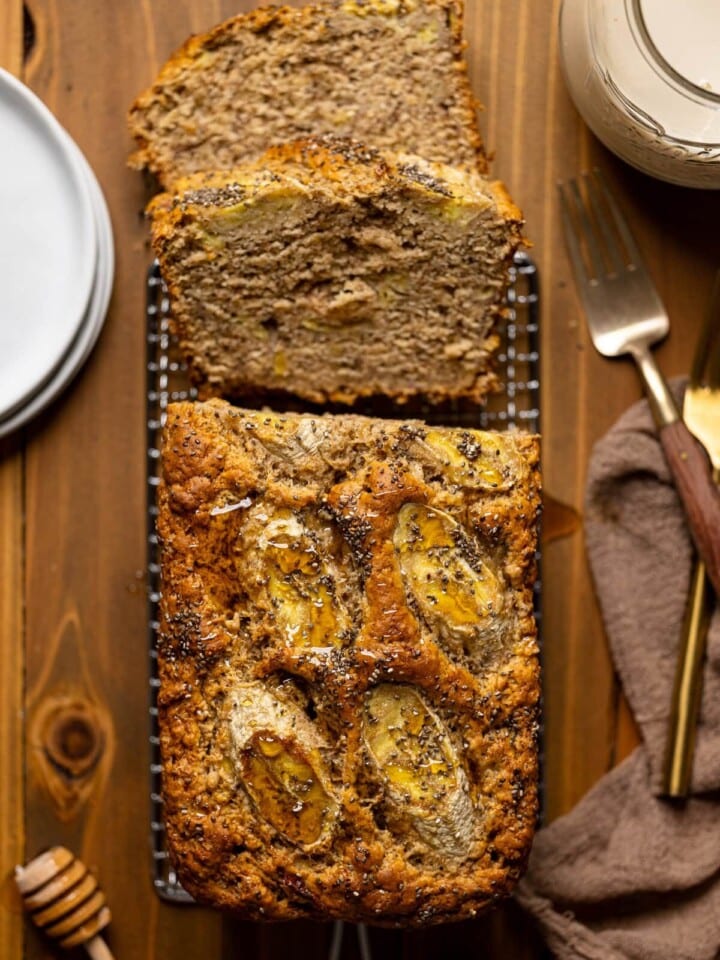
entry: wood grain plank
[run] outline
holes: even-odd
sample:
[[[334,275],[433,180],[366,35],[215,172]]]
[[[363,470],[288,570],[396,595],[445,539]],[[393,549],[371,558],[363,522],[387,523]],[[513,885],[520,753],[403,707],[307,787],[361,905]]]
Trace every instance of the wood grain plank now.
[[[24,664],[23,635],[24,605],[23,582],[23,451],[20,445],[4,441],[0,445],[0,664],[0,703],[3,709],[0,729],[0,868],[2,875],[0,902],[0,956],[9,960],[20,960],[23,954],[24,924],[21,905],[12,878],[13,866],[24,861],[24,811],[23,686]]]
[[[542,326],[542,413],[544,485],[553,498],[582,515],[588,461],[594,443],[626,406],[641,394],[633,369],[625,363],[611,364],[596,355],[589,340],[565,252],[557,208],[556,183],[596,163],[613,168],[617,164],[583,126],[565,90],[558,60],[557,22],[559,1],[528,5],[521,0],[506,2],[471,4],[470,70],[481,100],[486,86],[492,93],[493,109],[499,119],[493,120],[494,173],[505,180],[525,214],[534,257],[539,266],[543,297]],[[547,812],[550,819],[568,810],[612,763],[618,701],[612,667],[589,572],[582,534],[581,529],[545,546],[543,565]],[[497,56],[487,59],[483,45],[473,46],[482,22],[506,40]]]
[[[17,0],[4,0],[0,5],[0,67],[17,76],[21,76],[23,47],[23,10],[22,3]]]
[[[118,247],[115,295],[105,331],[90,364],[57,406],[29,430],[26,481],[17,454],[0,462],[0,573],[3,577],[3,656],[27,594],[28,766],[27,832],[29,848],[60,839],[97,868],[117,918],[109,936],[118,956],[153,959],[178,956],[192,960],[217,958],[327,955],[329,927],[300,924],[271,927],[237,923],[204,910],[161,905],[150,888],[148,846],[146,647],[145,639],[143,278],[149,255],[141,211],[148,195],[142,178],[123,166],[130,144],[123,117],[132,98],[151,81],[161,63],[189,35],[254,5],[251,0],[137,0],[123,4],[29,0],[37,35],[26,77],[80,144],[98,174],[110,204]],[[621,165],[588,133],[567,97],[557,61],[556,28],[559,0],[473,0],[467,3],[468,58],[473,89],[486,106],[480,121],[498,174],[524,209],[543,288],[542,371],[545,486],[554,499],[582,516],[588,460],[594,443],[641,391],[632,366],[599,358],[590,344],[566,260],[558,218],[554,183],[596,163],[605,170],[631,221],[673,318],[672,334],[658,352],[665,371],[680,374],[687,366],[716,264],[712,227],[720,213],[720,197],[662,186]],[[630,716],[618,693],[587,563],[581,529],[569,528],[545,547],[543,556],[548,815],[562,814],[637,741]],[[543,951],[530,926],[511,903],[472,923],[418,933],[371,931],[376,960],[400,954],[413,960],[439,955],[538,958]],[[47,731],[75,709],[85,720],[90,763],[65,781],[49,767]],[[17,757],[1,748],[22,742],[12,711],[0,734],[0,805],[18,824]],[[2,695],[18,696],[22,664],[4,659]],[[14,583],[22,567],[21,502],[28,503],[26,585]],[[28,958],[51,956],[48,947],[34,934],[28,934]],[[19,45],[0,29],[0,57],[18,56]],[[1,954],[17,960],[19,921],[10,919],[11,952]],[[10,14],[16,32],[21,5],[2,0],[3,18]],[[347,957],[359,955],[350,937]]]
[[[115,292],[101,340],[85,369],[55,407],[32,426],[27,468],[28,540],[27,696],[29,781],[27,803],[28,847],[63,841],[96,868],[116,918],[108,934],[116,955],[137,958],[181,956],[191,959],[220,955],[221,926],[216,914],[199,910],[183,911],[161,904],[152,888],[149,849],[149,769],[145,579],[144,278],[149,259],[142,211],[146,197],[143,179],[124,166],[130,144],[123,118],[128,106],[157,63],[147,61],[152,47],[142,4],[107,4],[99,0],[74,5],[38,0],[31,5],[38,36],[27,79],[83,149],[100,180],[111,210],[117,247]],[[52,775],[46,716],[56,708],[61,722],[74,707],[90,717],[87,738],[97,737],[102,745],[89,768]],[[178,32],[191,32],[189,8],[170,2],[153,4],[161,26],[180,22]],[[33,935],[27,957],[46,957],[48,947]]]
[[[12,876],[13,865],[24,862],[24,754],[23,749],[24,603],[23,580],[24,550],[24,499],[23,490],[24,452],[21,437],[0,441],[0,664],[0,702],[3,712],[0,727],[0,870],[2,877],[0,892],[0,956],[9,960],[21,960],[24,949],[24,918]],[[22,3],[15,0],[4,0],[0,5],[0,67],[17,76],[21,76],[23,43],[22,24]]]
[[[226,918],[223,924],[223,938],[222,953],[218,955],[218,960],[235,960],[242,950],[242,957],[251,957],[255,960],[275,960],[279,957],[292,954],[293,960],[320,960],[328,956],[333,933],[333,924],[307,921],[296,921],[278,924],[261,924]],[[354,927],[347,925],[344,930],[343,943],[343,960],[349,960],[357,946]]]
[[[75,646],[85,653],[91,685],[73,691],[105,709],[112,722],[110,738],[115,752],[109,779],[98,786],[97,801],[105,817],[110,816],[113,780],[121,779],[129,813],[113,812],[111,819],[119,841],[100,833],[85,814],[67,834],[94,851],[103,865],[109,897],[124,913],[140,917],[134,939],[120,927],[113,932],[114,944],[133,955],[168,956],[182,947],[183,957],[216,955],[217,923],[199,913],[176,910],[165,924],[166,909],[152,902],[147,916],[147,901],[126,891],[139,872],[118,843],[137,849],[138,827],[145,824],[144,813],[130,795],[138,786],[141,771],[121,749],[124,740],[136,751],[141,743],[145,718],[136,689],[145,667],[138,668],[136,651],[131,664],[110,670],[109,645],[133,651],[131,634],[141,628],[141,616],[135,603],[113,604],[106,577],[118,577],[119,557],[109,558],[103,544],[113,541],[127,557],[138,557],[138,544],[132,545],[129,517],[140,517],[135,491],[142,489],[142,461],[136,445],[112,435],[118,416],[122,423],[139,411],[138,368],[121,373],[117,358],[138,357],[137,336],[122,344],[118,332],[122,316],[129,325],[138,323],[137,293],[131,294],[133,274],[144,254],[142,226],[132,219],[142,202],[139,177],[130,182],[109,165],[122,155],[119,131],[105,120],[91,133],[85,130],[101,104],[100,95],[86,103],[77,103],[75,90],[90,90],[91,56],[69,64],[72,50],[78,50],[80,29],[91,30],[101,48],[117,28],[111,12],[90,3],[74,32],[50,1],[36,11],[40,32],[34,76],[86,152],[93,151],[93,164],[107,173],[103,179],[124,246],[119,251],[120,290],[98,355],[65,405],[61,433],[49,419],[42,427],[42,449],[33,460],[32,490],[34,516],[48,491],[47,477],[55,471],[54,484],[61,507],[49,526],[33,528],[31,542],[39,547],[44,537],[60,543],[66,560],[61,589],[54,587],[34,552],[32,594],[46,596],[45,607],[34,614],[31,634],[37,638],[52,636],[72,602],[73,622],[79,625]],[[128,90],[122,107],[151,79],[158,65],[190,32],[210,26],[197,4],[139,3],[122,25],[128,39],[123,76],[133,76],[134,89]],[[525,935],[510,906],[469,926],[476,941],[483,944],[487,956],[501,956],[512,936],[517,957],[534,955],[531,945],[522,953]],[[237,942],[248,943],[254,956],[273,956],[280,948],[298,948],[294,928],[257,928],[251,942],[238,936],[231,921],[223,924],[223,954],[230,956]],[[30,814],[38,839],[53,823],[38,787]],[[102,76],[102,116],[112,103],[119,114],[122,99],[116,76]],[[36,668],[42,658],[39,645],[33,652],[33,707],[52,692]],[[511,104],[515,144],[523,145],[523,87]],[[501,4],[490,5],[498,44],[507,36],[508,16]],[[403,952],[408,956],[429,955],[424,937],[405,933]],[[124,496],[119,472],[103,466],[107,457],[115,464],[120,457],[135,479]],[[69,653],[60,651],[61,672],[51,686],[78,674]],[[389,955],[399,936],[373,932],[379,956]],[[80,508],[94,518],[99,540],[82,531],[77,512]],[[522,67],[513,47],[503,44],[500,65],[511,59],[515,76]],[[75,447],[88,451],[88,460],[72,473],[68,468]],[[128,697],[140,719],[132,723],[127,720]],[[512,175],[521,185],[525,172],[517,160]],[[114,518],[112,505],[122,501],[122,519]],[[499,72],[497,87],[499,102],[506,92]],[[123,687],[125,712],[121,711],[116,687]],[[217,6],[220,16],[235,12],[226,4]],[[455,937],[459,950],[466,934],[460,927]],[[134,953],[142,937],[147,953]],[[92,438],[87,431],[88,419],[96,424]],[[61,50],[65,59],[48,66]],[[196,931],[195,940],[187,940],[190,927]],[[472,39],[471,52],[483,49]],[[524,26],[526,39],[533,25]],[[65,75],[64,87],[56,78]]]

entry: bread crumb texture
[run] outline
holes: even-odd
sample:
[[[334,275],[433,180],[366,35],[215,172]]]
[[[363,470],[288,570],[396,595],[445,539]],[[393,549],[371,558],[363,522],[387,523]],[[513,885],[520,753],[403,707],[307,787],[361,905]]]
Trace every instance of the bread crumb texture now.
[[[477,125],[476,105],[469,86],[462,39],[462,6],[459,0],[332,0],[300,8],[265,7],[234,17],[205,34],[193,37],[172,56],[150,88],[138,97],[130,112],[130,129],[139,147],[130,162],[153,171],[167,188],[178,177],[206,169],[229,169],[260,156],[271,145],[315,135],[329,134],[356,139],[384,149],[414,152],[432,161],[439,161],[486,171],[487,165]]]
[[[492,358],[498,342],[493,329],[505,303],[509,264],[521,240],[521,216],[501,184],[473,172],[430,162],[410,154],[392,154],[338,138],[313,138],[272,148],[257,162],[229,171],[199,173],[182,179],[151,203],[152,244],[170,293],[173,323],[202,399],[217,396],[242,400],[263,392],[295,395],[309,401],[351,403],[361,397],[383,395],[400,402],[421,394],[436,402],[452,397],[482,398],[493,385]]]
[[[538,669],[533,601],[539,487],[537,438],[362,417],[248,412],[216,400],[169,405],[164,438],[158,524],[162,550],[159,707],[165,818],[171,855],[183,884],[197,899],[255,919],[332,918],[392,925],[418,925],[467,918],[511,892],[527,861],[536,816]]]

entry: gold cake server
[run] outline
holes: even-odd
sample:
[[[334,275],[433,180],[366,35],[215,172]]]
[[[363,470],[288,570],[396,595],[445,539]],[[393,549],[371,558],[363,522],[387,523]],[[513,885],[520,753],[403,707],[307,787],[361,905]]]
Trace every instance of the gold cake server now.
[[[664,793],[669,797],[682,798],[687,796],[691,780],[695,735],[702,691],[702,672],[707,633],[713,599],[704,564],[696,558],[691,577],[688,604],[680,645],[668,737],[664,775]],[[692,369],[683,404],[683,418],[687,426],[708,451],[713,468],[713,478],[716,484],[720,483],[720,272],[716,279],[708,315],[697,345]]]

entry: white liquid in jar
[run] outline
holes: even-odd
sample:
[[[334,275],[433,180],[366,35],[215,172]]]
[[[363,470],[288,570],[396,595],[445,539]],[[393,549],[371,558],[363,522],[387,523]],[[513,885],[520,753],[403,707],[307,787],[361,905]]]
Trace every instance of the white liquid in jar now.
[[[661,58],[665,60],[669,67],[691,84],[703,90],[720,94],[720,3],[716,0],[685,0],[680,4],[666,0],[641,0],[640,9],[649,37]]]
[[[720,188],[720,0],[686,0],[682,5],[672,0],[625,0],[611,4],[603,0],[565,0],[561,13],[561,52],[568,88],[579,110],[595,134],[614,152],[636,167],[659,178],[688,186]]]

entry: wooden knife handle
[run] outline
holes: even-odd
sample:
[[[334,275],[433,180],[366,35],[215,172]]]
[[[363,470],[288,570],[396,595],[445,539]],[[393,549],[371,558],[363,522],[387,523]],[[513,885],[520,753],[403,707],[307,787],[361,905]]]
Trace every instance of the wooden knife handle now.
[[[686,512],[689,527],[699,555],[705,565],[708,576],[716,595],[720,597],[720,493],[712,478],[710,462],[704,449],[681,420],[660,427],[660,440],[678,492]]]

